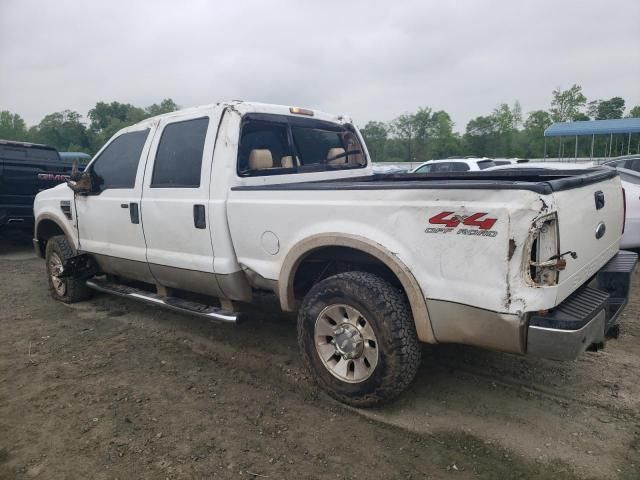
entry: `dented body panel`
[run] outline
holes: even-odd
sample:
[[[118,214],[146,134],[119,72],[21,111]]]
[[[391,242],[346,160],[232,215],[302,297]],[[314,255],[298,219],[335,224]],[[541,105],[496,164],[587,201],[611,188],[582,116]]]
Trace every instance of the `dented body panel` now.
[[[411,269],[426,298],[458,302],[498,312],[515,313],[522,310],[522,304],[512,298],[525,300],[536,293],[527,288],[520,292],[509,292],[507,279],[521,274],[521,253],[531,222],[537,213],[537,194],[520,191],[509,205],[504,200],[504,192],[486,190],[466,191],[461,190],[433,191],[398,190],[326,191],[231,191],[228,202],[228,218],[238,261],[268,278],[278,279],[282,262],[291,248],[306,238],[328,232],[360,236],[374,240],[396,256]],[[429,223],[429,218],[443,212],[451,211],[464,217],[479,212],[488,212],[496,221],[490,230],[464,227],[442,227]],[[278,238],[280,249],[274,255],[259,244],[264,231],[271,231]],[[515,262],[507,261],[510,240],[516,241]],[[262,214],[255,219],[252,214],[258,207]],[[252,220],[249,224],[242,220],[250,216]],[[490,231],[490,236],[481,234]]]

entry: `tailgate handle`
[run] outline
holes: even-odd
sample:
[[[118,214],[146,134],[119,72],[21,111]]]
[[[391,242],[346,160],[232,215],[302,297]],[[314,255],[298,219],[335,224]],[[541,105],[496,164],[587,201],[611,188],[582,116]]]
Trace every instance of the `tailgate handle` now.
[[[197,205],[199,204],[193,206],[193,210],[194,224],[195,228],[200,229],[205,229],[206,227],[205,209],[204,205]]]
[[[602,191],[598,191],[594,193],[594,194],[596,210],[598,210],[602,209],[605,205],[605,199],[604,194]]]

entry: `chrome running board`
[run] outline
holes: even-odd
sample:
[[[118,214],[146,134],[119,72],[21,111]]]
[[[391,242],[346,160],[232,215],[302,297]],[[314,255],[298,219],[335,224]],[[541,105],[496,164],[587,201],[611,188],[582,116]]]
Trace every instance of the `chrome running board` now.
[[[144,302],[148,304],[155,305],[172,310],[226,323],[237,323],[239,315],[233,312],[229,312],[217,307],[207,305],[175,297],[165,297],[143,290],[128,286],[93,278],[86,281],[86,285],[90,288],[102,292],[112,294]]]

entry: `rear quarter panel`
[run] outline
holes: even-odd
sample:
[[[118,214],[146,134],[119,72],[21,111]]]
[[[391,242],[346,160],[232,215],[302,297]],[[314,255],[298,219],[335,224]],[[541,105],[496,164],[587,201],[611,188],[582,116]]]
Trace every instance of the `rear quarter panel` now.
[[[311,191],[235,190],[230,193],[227,206],[230,229],[238,261],[269,279],[277,280],[285,256],[297,243],[317,234],[353,235],[364,237],[377,243],[397,257],[409,268],[420,285],[424,297],[461,303],[501,312],[520,312],[528,302],[524,297],[530,288],[514,293],[512,283],[525,287],[521,279],[523,247],[533,219],[544,206],[538,194],[527,191],[505,190],[355,190]],[[482,219],[495,219],[487,235],[477,234],[481,229],[460,224],[454,227],[428,222],[431,217],[448,211],[463,218],[478,213],[487,213]],[[263,239],[272,237],[271,231],[278,241],[278,250],[275,254]]]

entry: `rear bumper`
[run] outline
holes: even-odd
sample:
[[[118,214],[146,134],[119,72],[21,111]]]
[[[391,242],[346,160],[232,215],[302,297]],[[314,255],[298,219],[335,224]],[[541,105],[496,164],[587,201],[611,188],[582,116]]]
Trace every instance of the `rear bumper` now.
[[[593,280],[576,291],[562,303],[545,314],[530,316],[527,332],[527,354],[557,360],[569,360],[574,359],[592,344],[603,342],[607,331],[615,325],[628,300],[631,276],[637,262],[638,256],[635,252],[619,251],[595,276]]]

